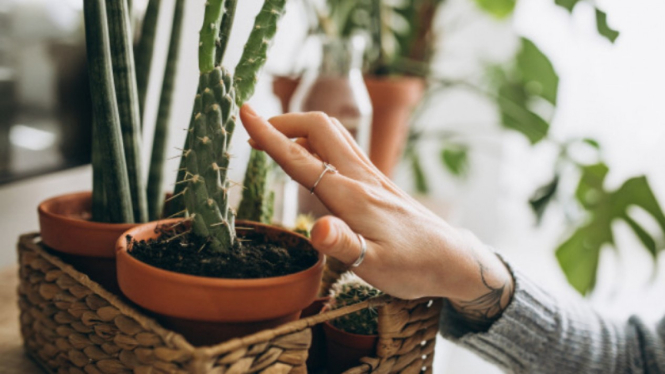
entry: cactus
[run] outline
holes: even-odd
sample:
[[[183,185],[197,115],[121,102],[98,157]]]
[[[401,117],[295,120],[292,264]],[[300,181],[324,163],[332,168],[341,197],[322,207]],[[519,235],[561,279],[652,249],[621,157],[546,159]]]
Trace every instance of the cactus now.
[[[200,33],[199,54],[199,64],[200,76],[199,87],[194,106],[194,113],[190,125],[187,143],[182,156],[182,179],[177,181],[177,185],[185,185],[184,189],[174,194],[173,198],[184,201],[185,210],[174,215],[186,213],[191,224],[191,233],[204,239],[211,250],[222,253],[232,250],[235,243],[235,214],[229,205],[228,197],[229,181],[227,175],[230,158],[229,149],[233,132],[237,121],[239,108],[254,90],[255,79],[251,84],[242,84],[245,99],[238,99],[235,86],[237,82],[225,68],[215,64],[223,59],[223,53],[218,53],[218,48],[224,47],[232,26],[235,1],[209,0],[206,4],[203,26]],[[285,0],[266,0],[255,21],[255,25],[236,70],[255,77],[266,60],[267,48],[276,30],[276,24],[283,12]],[[230,5],[229,12],[225,18],[225,5]],[[265,30],[274,30],[267,34]]]
[[[131,26],[127,4],[127,0],[106,0],[108,23],[113,70],[113,76],[118,110],[122,132],[125,157],[131,195],[134,218],[134,222],[147,222],[147,203],[145,187],[143,181],[140,153],[141,133],[141,123],[133,55]]]
[[[380,295],[383,293],[368,284],[352,273],[345,273],[338,282],[333,285],[331,292],[331,300],[329,306],[332,310],[355,304]],[[376,308],[368,308],[337,318],[331,322],[337,328],[346,332],[361,335],[376,335],[378,324],[378,312]]]
[[[115,223],[130,223],[134,222],[129,181],[123,146],[119,113],[114,84],[110,42],[107,21],[106,6],[104,0],[84,0],[84,14],[88,65],[94,114],[93,131],[97,140],[93,143],[95,147],[93,155],[96,165],[103,167],[103,175],[96,171],[94,181],[97,188],[99,183],[103,179],[103,191],[93,191],[94,202],[107,201],[108,222]]]
[[[267,191],[267,184],[268,174],[270,166],[268,158],[265,152],[259,151],[252,149],[243,185],[243,190],[242,199],[238,209],[238,219],[254,221],[269,224],[271,223],[274,210],[274,200],[275,196],[274,191]]]
[[[135,50],[136,75],[138,92],[138,97],[141,116],[143,116],[151,67],[154,48],[155,37],[157,28],[159,11],[161,4],[161,0],[149,0],[143,20],[139,42]]]
[[[236,67],[234,81],[237,97],[237,103],[239,107],[253,95],[259,72],[265,63],[267,53],[270,43],[276,32],[278,21],[284,13],[284,7],[287,0],[266,0],[255,20],[254,28],[251,33],[243,51],[240,61]]]
[[[184,5],[184,0],[177,0],[175,6],[170,40],[158,111],[149,169],[147,189],[149,220],[157,220],[162,214],[163,196],[162,185],[163,179],[164,166],[166,155],[166,147],[175,79],[179,53],[179,48],[183,17]]]

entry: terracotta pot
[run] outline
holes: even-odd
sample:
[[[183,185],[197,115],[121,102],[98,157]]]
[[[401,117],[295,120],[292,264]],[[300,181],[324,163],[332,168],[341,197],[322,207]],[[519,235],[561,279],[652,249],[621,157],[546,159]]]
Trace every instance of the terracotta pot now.
[[[316,264],[306,270],[285,276],[257,279],[226,279],[196,276],[178,273],[157,268],[139,261],[128,253],[127,243],[124,236],[129,234],[136,240],[155,239],[158,235],[155,231],[156,226],[177,223],[177,218],[141,225],[128,231],[117,242],[117,267],[118,281],[123,294],[138,305],[157,314],[157,318],[165,325],[184,335],[193,345],[207,345],[219,343],[235,337],[243,336],[298,319],[302,310],[313,302],[317,294],[324,266],[324,256],[320,255]],[[271,242],[287,247],[296,247],[313,250],[308,240],[302,236],[281,228],[247,221],[237,221],[238,227],[248,227],[253,235],[263,235]]]
[[[298,86],[300,82],[300,77],[274,76],[272,85],[273,89],[273,93],[277,96],[280,101],[283,113],[288,113],[289,111],[291,99]]]
[[[370,159],[383,173],[390,177],[401,157],[406,142],[411,114],[424,95],[425,83],[424,79],[413,77],[399,77],[381,78],[365,76],[365,81],[373,108],[373,115],[370,148]],[[300,81],[298,77],[275,76],[273,82],[273,93],[279,98],[284,113],[289,112],[289,106],[292,96]]]
[[[115,224],[92,222],[88,220],[91,216],[92,192],[80,192],[55,197],[42,202],[38,208],[39,222],[42,241],[46,246],[56,251],[63,260],[88,276],[111,292],[119,292],[116,279],[115,258],[115,249],[118,238],[126,231],[138,225],[134,224]]]
[[[365,77],[365,81],[374,110],[373,115],[370,151],[370,159],[386,176],[392,176],[393,171],[400,159],[407,139],[410,120],[413,111],[423,96],[425,87],[424,79],[412,77],[381,78],[373,77]]]
[[[378,342],[378,335],[363,335],[348,333],[337,328],[329,322],[324,322],[322,326],[326,337],[327,352],[328,374],[334,374],[341,373],[349,369],[360,365],[360,359],[364,357],[374,356],[376,351],[376,346]],[[323,308],[322,313],[326,312],[328,307]]]
[[[326,350],[326,343],[322,325],[322,323],[311,327],[312,335],[312,341],[308,352],[307,365],[308,370],[312,371],[325,368],[327,363]],[[328,296],[316,298],[315,301],[302,311],[301,318],[306,318],[315,315],[320,314],[325,304],[329,301],[330,297]]]

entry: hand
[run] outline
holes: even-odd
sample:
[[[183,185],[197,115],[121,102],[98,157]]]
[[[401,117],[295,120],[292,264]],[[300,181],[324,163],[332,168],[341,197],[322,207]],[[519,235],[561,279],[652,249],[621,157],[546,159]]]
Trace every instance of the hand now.
[[[315,189],[316,195],[334,215],[321,218],[313,226],[311,241],[316,249],[347,264],[353,264],[360,255],[361,247],[356,232],[366,239],[368,248],[364,262],[353,271],[369,283],[388,294],[405,299],[413,299],[428,296],[448,298],[456,309],[471,321],[480,323],[491,320],[500,314],[512,297],[513,280],[505,265],[470,232],[452,227],[401,190],[377,169],[360,149],[346,129],[337,120],[322,113],[284,114],[266,121],[258,115],[246,104],[240,111],[242,121],[251,138],[250,143],[254,148],[266,151],[295,181],[310,189],[323,170],[322,160],[336,167],[340,173],[326,173]]]

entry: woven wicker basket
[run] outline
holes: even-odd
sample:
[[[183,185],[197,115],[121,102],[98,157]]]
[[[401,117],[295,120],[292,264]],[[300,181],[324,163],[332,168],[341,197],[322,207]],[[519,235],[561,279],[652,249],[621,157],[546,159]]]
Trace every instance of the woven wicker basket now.
[[[48,372],[76,374],[119,373],[189,373],[224,374],[247,373],[306,373],[307,351],[311,342],[311,326],[372,306],[379,307],[379,342],[376,348],[376,357],[364,357],[357,366],[346,373],[431,373],[441,300],[428,299],[405,301],[383,296],[340,309],[293,322],[239,339],[235,339],[210,347],[194,347],[179,334],[165,329],[117,296],[108,292],[86,276],[47,252],[40,243],[37,233],[20,236],[18,247],[20,268],[19,305],[21,310],[20,323],[26,351]]]

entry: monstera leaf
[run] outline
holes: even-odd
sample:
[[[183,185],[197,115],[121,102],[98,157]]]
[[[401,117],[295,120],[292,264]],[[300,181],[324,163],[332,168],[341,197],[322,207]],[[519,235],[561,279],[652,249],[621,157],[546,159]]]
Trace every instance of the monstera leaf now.
[[[614,191],[607,191],[604,187],[604,182],[609,168],[603,163],[582,167],[582,175],[576,193],[576,198],[586,213],[586,222],[580,227],[566,240],[559,247],[556,252],[556,257],[570,284],[580,293],[586,294],[594,288],[599,258],[602,247],[606,245],[615,246],[612,228],[613,221],[621,220],[627,223],[647,250],[655,257],[658,250],[657,240],[645,229],[629,215],[629,208],[634,207],[640,208],[653,217],[658,224],[663,235],[665,235],[665,216],[646,178],[642,176],[629,179],[618,189]]]
[[[504,127],[518,131],[527,137],[532,144],[538,143],[547,136],[549,129],[549,122],[533,110],[534,103],[542,99],[556,106],[559,78],[550,61],[535,44],[526,38],[522,38],[520,50],[517,55],[515,64],[511,68],[504,70],[497,70],[494,75],[498,90],[496,100],[500,112],[501,122]]]

